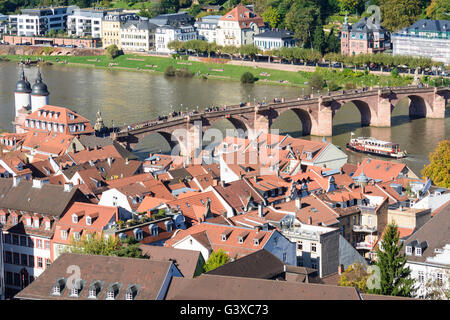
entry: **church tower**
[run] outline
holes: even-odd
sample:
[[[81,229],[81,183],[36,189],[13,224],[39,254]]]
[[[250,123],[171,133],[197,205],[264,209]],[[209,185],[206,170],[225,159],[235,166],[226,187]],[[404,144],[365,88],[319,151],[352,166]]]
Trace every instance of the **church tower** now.
[[[20,74],[19,75],[19,79],[16,84],[15,93],[15,116],[17,117],[19,114],[19,110],[23,108],[29,108],[31,105],[31,99],[30,94],[32,90],[30,84],[25,77],[24,71],[22,67]]]
[[[38,68],[37,78],[34,85],[32,86],[31,97],[31,106],[32,110],[31,111],[33,112],[49,104],[49,93],[47,87],[47,86],[42,80],[41,74],[39,69]]]

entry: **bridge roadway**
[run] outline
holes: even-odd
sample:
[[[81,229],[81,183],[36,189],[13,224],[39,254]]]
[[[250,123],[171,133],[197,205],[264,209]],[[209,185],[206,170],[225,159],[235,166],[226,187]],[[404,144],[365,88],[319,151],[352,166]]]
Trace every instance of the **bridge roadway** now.
[[[379,88],[370,90],[348,90],[331,92],[327,95],[316,96],[290,100],[280,102],[262,103],[258,104],[258,112],[263,112],[268,110],[287,109],[310,106],[318,106],[320,99],[323,106],[330,106],[332,102],[357,100],[379,95]],[[166,131],[172,127],[180,127],[187,122],[187,115],[183,115],[172,117],[170,114],[166,120],[151,120],[132,124],[119,127],[119,131],[112,134],[115,139],[122,139],[130,135],[138,135],[150,132]],[[200,113],[190,112],[189,121],[191,123],[205,119],[222,118],[229,116],[247,114],[254,112],[256,106],[249,103],[241,107],[238,105],[227,106],[225,111],[224,107],[218,107],[218,111],[204,111]],[[388,96],[392,93],[406,95],[410,94],[415,95],[434,92],[435,87],[413,87],[399,87],[381,88],[381,96]],[[437,92],[450,90],[446,87],[439,87]]]

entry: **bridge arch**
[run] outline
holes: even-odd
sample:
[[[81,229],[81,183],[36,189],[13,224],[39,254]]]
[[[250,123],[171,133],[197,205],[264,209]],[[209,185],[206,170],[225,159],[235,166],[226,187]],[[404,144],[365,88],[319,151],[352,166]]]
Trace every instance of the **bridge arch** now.
[[[246,137],[248,134],[249,129],[251,129],[250,125],[243,120],[235,117],[223,117],[210,122],[210,127],[208,128],[214,128],[219,130],[223,133],[224,137],[227,132],[227,130],[234,130],[235,132],[234,134],[240,137]]]
[[[337,114],[342,112],[345,108],[347,111],[348,107],[343,107],[346,105],[353,104],[358,110],[360,114],[360,122],[362,126],[369,126],[371,122],[372,116],[372,110],[370,106],[366,101],[354,99],[354,100],[345,101],[340,103],[340,104],[335,107],[332,108],[333,114],[333,120],[334,120]],[[352,117],[348,117],[347,114],[345,117],[351,121]]]
[[[295,133],[301,132],[302,136],[306,136],[311,134],[311,130],[313,125],[313,119],[308,111],[300,108],[291,108],[280,113],[278,117],[271,123],[271,128],[275,128],[280,129],[281,134],[290,132],[284,132],[286,129],[291,130],[296,130]],[[301,125],[301,131],[296,127],[297,123]],[[290,121],[294,117],[297,121]]]
[[[170,133],[162,131],[152,132],[141,136],[132,144],[132,148],[137,155],[142,159],[146,158],[150,153],[171,154],[173,149],[181,142],[177,141],[173,141]]]
[[[405,100],[408,101],[408,114],[410,118],[423,118],[427,116],[427,113],[432,113],[432,109],[430,104],[422,97],[418,95],[408,95],[399,100],[394,104],[392,104],[391,111],[391,116],[395,116],[400,114],[402,108],[404,111],[404,105],[406,104]]]

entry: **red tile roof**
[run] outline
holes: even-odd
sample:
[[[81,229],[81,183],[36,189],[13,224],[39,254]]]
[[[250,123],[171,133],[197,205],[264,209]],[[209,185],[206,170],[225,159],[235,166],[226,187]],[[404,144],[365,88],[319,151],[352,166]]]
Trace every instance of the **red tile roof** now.
[[[249,28],[251,23],[256,23],[260,28],[264,26],[263,18],[258,15],[246,7],[239,3],[237,6],[227,13],[222,16],[219,20],[226,21],[234,21],[238,22],[241,29]]]
[[[398,178],[399,174],[406,168],[406,164],[402,163],[398,163],[391,161],[381,160],[377,159],[365,158],[359,166],[353,175],[353,177],[357,177],[363,172],[368,177],[372,179],[386,181],[392,180]]]

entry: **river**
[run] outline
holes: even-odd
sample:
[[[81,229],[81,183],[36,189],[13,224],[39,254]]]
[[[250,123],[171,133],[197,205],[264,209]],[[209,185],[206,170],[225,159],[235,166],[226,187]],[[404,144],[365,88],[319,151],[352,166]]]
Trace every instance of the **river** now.
[[[66,66],[43,66],[40,71],[50,93],[50,104],[67,107],[95,122],[96,111],[100,110],[106,126],[120,125],[156,118],[159,115],[166,115],[172,110],[193,110],[213,106],[236,104],[242,101],[255,101],[270,100],[276,97],[290,99],[297,98],[301,91],[297,88],[284,86],[262,85],[243,85],[238,82],[214,80],[168,78],[162,75],[139,72],[118,71],[90,68],[81,68]],[[395,109],[391,128],[361,127],[359,110],[352,104],[345,105],[336,115],[334,119],[333,136],[326,139],[344,150],[352,130],[358,136],[370,136],[399,143],[402,149],[406,149],[410,156],[402,160],[415,172],[419,174],[424,165],[428,163],[428,156],[436,147],[439,141],[450,138],[450,108],[446,109],[446,119],[408,119],[408,100],[401,101],[402,107]],[[18,76],[19,68],[15,62],[0,62],[0,127],[7,130],[12,130],[12,123],[14,116],[14,89]],[[297,137],[301,136],[301,121],[292,113],[286,112],[275,121],[272,127]],[[165,142],[162,138],[153,136],[143,140],[138,149],[149,151],[166,150]],[[37,68],[25,68],[25,74],[32,85],[36,76]],[[349,162],[355,163],[361,160],[363,155],[349,152]],[[305,139],[321,140],[323,138],[306,136]]]

